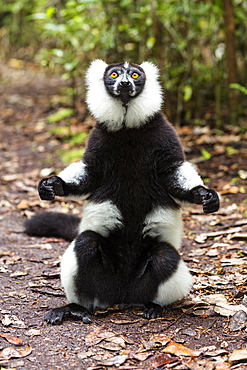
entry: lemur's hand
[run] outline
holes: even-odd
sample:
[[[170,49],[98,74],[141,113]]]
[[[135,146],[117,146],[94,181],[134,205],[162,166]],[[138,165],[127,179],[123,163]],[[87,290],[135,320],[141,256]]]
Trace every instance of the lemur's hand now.
[[[207,189],[203,186],[199,186],[193,189],[194,198],[194,202],[197,204],[203,204],[203,209],[205,214],[214,212],[218,211],[220,204],[219,198],[217,192],[211,189]]]
[[[63,184],[63,180],[60,178],[56,176],[51,176],[53,177],[42,179],[39,184],[38,189],[39,195],[42,200],[51,200],[51,201],[55,199],[55,195],[62,196],[64,195]]]

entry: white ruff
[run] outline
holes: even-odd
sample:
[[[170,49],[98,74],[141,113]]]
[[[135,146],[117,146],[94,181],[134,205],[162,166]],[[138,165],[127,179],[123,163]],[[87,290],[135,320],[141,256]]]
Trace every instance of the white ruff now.
[[[167,280],[159,285],[157,294],[153,302],[163,306],[168,305],[177,301],[187,296],[193,284],[193,279],[186,265],[183,260],[180,260],[178,267],[174,274]]]
[[[94,60],[89,68],[86,76],[86,80],[88,88],[86,101],[92,114],[99,122],[104,123],[105,127],[110,131],[116,131],[122,128],[124,123],[126,128],[138,128],[144,125],[150,117],[151,117],[161,109],[163,99],[162,96],[162,90],[158,80],[158,68],[153,64],[148,62],[144,62],[140,65],[146,75],[146,80],[144,88],[140,95],[130,101],[127,109],[123,106],[121,101],[109,95],[106,90],[104,84],[103,77],[107,64],[101,60]]]
[[[153,238],[157,237],[160,242],[166,242],[172,245],[174,248],[179,249],[181,245],[182,235],[183,231],[182,212],[179,208],[178,210],[164,208],[160,206],[147,215],[147,216],[144,222],[143,235],[148,235]]]
[[[120,212],[116,206],[110,201],[106,201],[102,203],[85,202],[83,209],[83,216],[79,228],[79,233],[89,230],[96,232],[105,237],[109,236],[110,232],[117,228],[122,226],[122,217]]]
[[[67,300],[71,303],[75,303],[80,304],[76,291],[75,282],[75,278],[77,274],[78,270],[78,266],[76,256],[74,250],[75,241],[73,241],[67,249],[64,254],[62,258],[61,265],[61,282],[66,294]]]

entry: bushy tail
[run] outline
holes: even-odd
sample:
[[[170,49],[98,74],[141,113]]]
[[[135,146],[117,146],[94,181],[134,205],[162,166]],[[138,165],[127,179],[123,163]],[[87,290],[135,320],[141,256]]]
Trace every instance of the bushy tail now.
[[[34,215],[31,219],[27,220],[24,225],[26,233],[31,236],[37,236],[54,237],[63,238],[70,241],[76,237],[78,233],[78,229],[80,218],[75,216],[61,213],[53,212],[46,212]]]

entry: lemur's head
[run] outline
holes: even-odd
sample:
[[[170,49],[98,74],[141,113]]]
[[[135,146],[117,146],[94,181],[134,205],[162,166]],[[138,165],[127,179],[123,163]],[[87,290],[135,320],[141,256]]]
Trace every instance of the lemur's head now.
[[[146,77],[144,70],[138,65],[126,62],[122,63],[110,65],[105,69],[104,78],[104,84],[106,89],[110,95],[121,100],[123,105],[127,105],[131,99],[139,95],[142,91],[145,85]]]
[[[87,96],[86,100],[89,108],[94,117],[109,131],[116,131],[122,128],[139,128],[144,125],[160,110],[163,99],[161,86],[158,80],[158,68],[153,64],[149,62],[144,62],[140,65],[126,62],[108,65],[103,60],[94,60],[91,64],[86,75],[87,89]]]

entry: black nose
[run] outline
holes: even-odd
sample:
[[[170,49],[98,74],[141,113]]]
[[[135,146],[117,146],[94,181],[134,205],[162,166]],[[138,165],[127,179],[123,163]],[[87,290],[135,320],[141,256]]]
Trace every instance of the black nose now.
[[[121,86],[126,87],[130,85],[130,82],[127,80],[122,80],[120,83]]]

